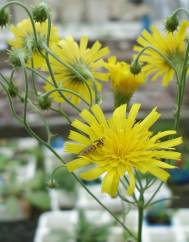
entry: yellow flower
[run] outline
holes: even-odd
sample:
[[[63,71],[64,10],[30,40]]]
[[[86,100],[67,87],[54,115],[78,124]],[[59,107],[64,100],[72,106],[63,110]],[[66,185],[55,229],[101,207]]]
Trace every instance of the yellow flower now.
[[[35,26],[37,34],[38,41],[38,46],[35,41],[32,25],[30,19],[26,19],[21,22],[19,22],[16,26],[12,26],[11,29],[12,34],[13,32],[14,38],[8,42],[12,48],[15,48],[26,49],[26,51],[31,52],[34,63],[35,68],[39,68],[43,65],[44,61],[44,59],[41,55],[38,50],[38,47],[39,46],[41,49],[41,45],[46,42],[47,35],[48,29],[48,25],[47,21],[42,23],[35,23]],[[50,48],[56,43],[60,40],[59,34],[57,28],[54,26],[52,26],[49,45]],[[31,61],[27,64],[31,65]]]
[[[164,55],[178,68],[183,63],[185,52],[185,42],[187,29],[189,22],[183,21],[177,31],[171,32],[162,33],[154,26],[152,26],[152,33],[148,33],[145,29],[137,41],[139,45],[134,47],[134,51],[140,52],[144,48],[150,46],[155,48]],[[174,77],[174,71],[171,65],[159,54],[153,50],[149,49],[144,52],[144,54],[140,57],[140,61],[146,63],[146,65],[143,69],[148,75],[152,75],[152,80],[156,80],[160,78],[164,86],[167,86]]]
[[[81,37],[80,44],[79,44],[71,37],[67,37],[67,38],[59,42],[60,43],[52,48],[53,52],[64,62],[71,66],[86,78],[88,85],[93,89],[93,82],[90,77],[93,76],[96,80],[97,89],[100,90],[102,85],[97,80],[105,81],[108,79],[108,75],[100,70],[104,64],[103,57],[109,53],[109,48],[101,48],[101,45],[97,40],[90,49],[88,46],[88,37]],[[50,59],[52,68],[54,72],[56,81],[57,81],[59,88],[66,88],[78,93],[89,103],[90,101],[90,97],[88,89],[86,85],[82,79],[71,70],[66,67],[53,58]],[[73,103],[78,104],[80,100],[79,98],[71,94],[64,93]],[[64,100],[60,97],[59,93],[55,92],[50,96],[54,97],[55,102],[63,102]],[[46,84],[44,88],[47,91],[54,89],[54,85]]]
[[[117,57],[113,56],[112,57],[108,59],[108,63],[106,64],[105,65],[106,69],[108,69],[110,76],[112,87],[114,91],[127,96],[131,97],[136,90],[143,84],[145,80],[145,76],[143,72],[138,73],[140,74],[135,75],[130,72],[130,65],[129,65],[125,62],[117,62],[116,58]]]
[[[126,105],[122,105],[114,111],[113,115],[110,119],[106,119],[99,105],[95,105],[91,108],[91,112],[85,109],[80,114],[84,122],[77,120],[73,121],[72,125],[77,131],[71,130],[69,137],[72,142],[67,142],[65,145],[65,151],[77,155],[77,158],[67,164],[69,171],[74,171],[83,167],[90,167],[87,171],[80,173],[80,177],[87,180],[92,180],[104,174],[102,184],[102,191],[109,194],[114,197],[117,194],[120,178],[126,174],[129,178],[128,195],[133,194],[135,187],[135,171],[137,170],[144,174],[144,173],[148,172],[165,182],[169,178],[169,173],[164,169],[170,169],[175,167],[162,161],[162,159],[169,159],[176,160],[180,159],[181,154],[175,151],[174,147],[182,143],[182,138],[173,138],[166,141],[162,141],[160,139],[177,133],[173,130],[166,131],[155,134],[149,129],[159,118],[160,116],[155,107],[148,116],[142,122],[136,122],[137,115],[140,108],[140,104],[133,104],[128,115],[126,117]]]

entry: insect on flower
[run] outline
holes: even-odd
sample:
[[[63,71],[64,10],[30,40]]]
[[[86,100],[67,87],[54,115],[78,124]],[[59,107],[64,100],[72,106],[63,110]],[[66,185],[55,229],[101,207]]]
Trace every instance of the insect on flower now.
[[[88,155],[88,154],[93,152],[97,150],[97,149],[102,147],[104,144],[104,138],[103,137],[96,140],[94,140],[92,144],[88,146],[80,152],[80,155]]]

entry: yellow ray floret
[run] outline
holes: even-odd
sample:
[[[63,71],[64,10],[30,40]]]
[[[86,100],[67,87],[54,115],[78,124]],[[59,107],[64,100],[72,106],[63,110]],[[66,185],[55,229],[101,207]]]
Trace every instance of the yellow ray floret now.
[[[162,33],[153,25],[151,29],[152,32],[150,33],[145,29],[140,36],[137,41],[138,45],[134,47],[134,50],[139,53],[143,48],[148,47],[152,47],[158,50],[162,54],[160,54],[155,51],[151,49],[146,50],[142,56],[141,55],[140,61],[147,63],[143,69],[149,76],[150,74],[153,81],[160,79],[163,85],[167,86],[174,77],[174,71],[170,62],[178,68],[183,63],[185,52],[185,40],[187,36],[187,30],[189,23],[188,21],[183,21],[177,31],[173,32],[168,32]],[[162,56],[163,54],[169,61],[165,60]]]
[[[108,80],[108,74],[101,71],[102,66],[103,67],[104,63],[103,59],[109,52],[109,48],[101,48],[101,44],[97,41],[93,44],[91,48],[88,47],[88,38],[84,36],[85,37],[81,37],[79,45],[72,37],[68,37],[60,41],[58,45],[54,46],[52,49],[54,53],[58,56],[60,60],[69,65],[73,68],[76,72],[65,66],[53,58],[50,58],[51,65],[59,88],[64,88],[69,89],[80,94],[89,104],[91,98],[90,93],[88,88],[92,88],[92,99],[94,96],[94,87],[93,89],[94,82],[93,78],[95,79],[97,89],[101,91],[101,85],[98,80],[104,81]],[[64,93],[66,97],[70,99],[73,103],[77,104],[80,102],[80,98],[71,94]],[[54,98],[55,102],[62,102],[65,100],[56,92],[51,95]],[[53,90],[55,86],[48,83],[44,87],[46,91]],[[84,82],[82,77],[86,80]]]
[[[109,71],[109,76],[112,86],[112,88],[114,91],[126,96],[130,97],[145,81],[146,76],[145,75],[143,72],[138,73],[140,74],[135,75],[130,72],[130,65],[125,62],[121,61],[122,62],[118,62],[115,56],[113,56],[108,59],[108,63],[105,64],[105,68]]]
[[[126,110],[127,106],[123,105],[116,109],[113,114],[109,119],[106,119],[99,105],[94,105],[89,112],[89,110],[83,110],[80,115],[84,121],[75,120],[72,125],[77,131],[71,131],[69,137],[71,141],[65,144],[65,151],[74,154],[78,157],[67,164],[69,171],[74,171],[83,167],[88,167],[88,170],[80,173],[81,178],[92,181],[103,174],[102,191],[109,194],[114,197],[117,193],[120,180],[125,174],[129,177],[128,194],[132,195],[135,188],[135,172],[138,171],[142,173],[149,173],[163,181],[166,182],[169,176],[167,169],[172,169],[174,166],[163,161],[165,159],[178,160],[181,156],[180,152],[175,151],[175,147],[183,142],[181,137],[175,138],[176,131],[172,130],[165,131],[154,134],[150,129],[159,118],[160,116],[155,107],[143,121],[139,122],[136,121],[138,112],[140,108],[140,104],[133,104],[128,114],[126,116]]]
[[[10,46],[14,48],[18,48],[27,50],[31,52],[34,63],[35,68],[39,68],[43,65],[44,61],[44,59],[39,52],[35,40],[32,25],[30,19],[25,19],[17,24],[16,26],[12,26],[10,30],[13,34],[13,39],[9,41]],[[35,25],[37,36],[39,43],[39,44],[47,42],[48,24],[47,20],[46,22],[40,23],[35,23]],[[51,31],[49,46],[50,48],[60,40],[60,37],[57,28],[54,26],[52,26]]]

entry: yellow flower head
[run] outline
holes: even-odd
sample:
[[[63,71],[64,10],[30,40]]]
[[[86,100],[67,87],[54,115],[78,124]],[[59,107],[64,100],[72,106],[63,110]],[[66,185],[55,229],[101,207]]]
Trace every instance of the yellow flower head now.
[[[12,26],[11,29],[12,34],[13,32],[14,38],[8,42],[12,48],[17,48],[24,49],[27,51],[31,52],[35,68],[39,68],[43,65],[44,61],[44,59],[41,55],[38,50],[38,47],[35,41],[32,25],[30,19],[26,19],[21,22],[19,22],[16,26]],[[41,43],[46,43],[48,28],[48,21],[41,23],[35,23],[35,26],[37,34],[38,41],[38,45],[41,46]],[[60,38],[59,35],[57,28],[54,26],[52,26],[51,31],[49,46],[51,48],[54,44],[58,42]],[[31,64],[30,62],[29,65]]]
[[[144,30],[140,37],[139,37],[137,41],[139,45],[134,47],[134,51],[140,52],[144,48],[150,46],[155,48],[161,53],[167,57],[173,64],[175,66],[179,67],[183,63],[185,51],[185,42],[187,29],[189,22],[183,21],[177,31],[173,32],[168,32],[162,33],[154,26],[151,27],[152,33],[147,32],[149,31]],[[160,78],[164,86],[167,86],[174,77],[174,71],[171,65],[159,54],[153,50],[149,49],[144,52],[144,54],[140,57],[140,61],[147,63],[145,67],[142,68],[146,71],[148,75],[152,75],[152,80],[156,80]]]
[[[108,59],[108,63],[106,64],[105,65],[106,69],[108,69],[113,90],[123,95],[125,95],[131,97],[134,92],[143,84],[145,80],[145,76],[143,72],[138,73],[140,74],[135,75],[130,72],[130,65],[122,61],[123,62],[117,62],[116,58],[117,57],[113,56],[112,57]]]
[[[175,138],[165,141],[161,141],[161,138],[176,134],[175,130],[164,131],[154,135],[150,128],[158,119],[160,116],[155,107],[148,116],[142,122],[136,122],[136,118],[141,104],[133,104],[127,117],[126,115],[126,105],[122,105],[115,110],[112,117],[107,120],[104,115],[99,105],[94,105],[91,109],[91,113],[86,109],[82,111],[80,115],[84,121],[75,120],[72,124],[72,126],[79,131],[71,131],[69,137],[72,142],[67,142],[65,146],[65,151],[71,153],[75,154],[79,157],[67,164],[69,171],[75,171],[75,170],[85,166],[89,167],[88,171],[80,173],[81,178],[88,180],[92,180],[104,174],[102,185],[102,192],[108,193],[112,196],[116,196],[118,189],[120,178],[126,174],[129,178],[128,194],[130,195],[134,192],[135,186],[135,171],[137,170],[143,173],[148,172],[165,182],[169,178],[169,173],[164,169],[170,169],[175,167],[162,161],[162,159],[171,159],[176,160],[180,159],[181,154],[175,151],[174,147],[182,143],[182,138]]]
[[[100,70],[104,64],[103,58],[109,53],[109,48],[101,48],[101,45],[97,40],[90,49],[88,46],[88,37],[81,37],[80,44],[78,44],[72,37],[68,37],[65,39],[60,41],[58,45],[57,45],[52,48],[53,52],[64,62],[71,66],[84,77],[86,78],[89,87],[93,88],[93,82],[90,77],[93,76],[96,80],[97,89],[100,90],[102,85],[97,80],[105,81],[108,79],[108,75]],[[76,75],[73,71],[63,65],[53,58],[50,58],[51,65],[55,75],[55,78],[58,84],[59,88],[66,88],[78,93],[89,103],[90,97],[88,89],[86,85],[80,76]],[[64,93],[68,98],[70,98],[73,103],[78,104],[80,100],[79,98],[73,95]],[[50,95],[54,98],[55,102],[62,102],[64,101],[57,92]],[[46,84],[44,89],[47,91],[54,89],[54,85]]]

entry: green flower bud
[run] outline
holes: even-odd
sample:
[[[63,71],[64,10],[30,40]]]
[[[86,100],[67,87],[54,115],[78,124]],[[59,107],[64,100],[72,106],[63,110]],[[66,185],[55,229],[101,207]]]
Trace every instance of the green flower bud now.
[[[168,32],[172,32],[176,31],[179,25],[179,21],[176,15],[176,14],[173,15],[169,17],[168,16],[165,22],[165,27]]]
[[[139,74],[141,72],[142,68],[141,63],[140,65],[139,61],[135,61],[137,60],[133,61],[130,67],[130,72],[135,75]]]
[[[10,82],[8,87],[8,91],[11,97],[13,97],[13,98],[17,96],[18,92],[18,87],[13,84],[15,83],[11,82]]]
[[[33,18],[35,22],[39,22],[41,23],[46,21],[48,17],[48,14],[49,10],[48,5],[44,2],[43,2],[38,5],[33,7],[32,12]]]
[[[26,63],[28,59],[23,49],[13,49],[9,51],[9,60],[12,66],[16,68],[20,68],[21,67]]]
[[[49,180],[47,184],[47,186],[51,189],[57,188],[58,187],[58,183],[54,180]]]
[[[38,103],[39,107],[43,110],[49,109],[51,106],[51,100],[48,95],[42,95],[38,97]]]
[[[3,8],[1,9],[0,10],[0,27],[4,27],[8,24],[9,20],[9,15],[7,11]]]

